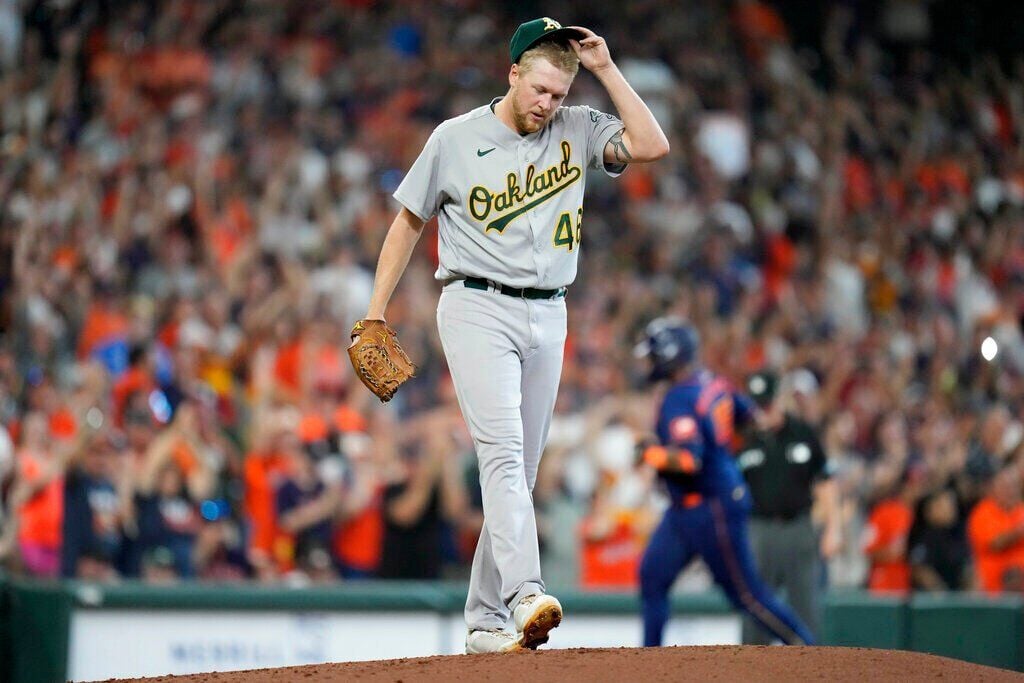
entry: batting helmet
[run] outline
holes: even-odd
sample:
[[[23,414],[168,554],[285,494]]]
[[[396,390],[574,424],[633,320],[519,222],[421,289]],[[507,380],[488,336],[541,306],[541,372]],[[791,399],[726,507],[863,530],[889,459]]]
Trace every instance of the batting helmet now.
[[[645,328],[645,337],[634,349],[636,357],[648,357],[651,363],[650,382],[670,378],[675,371],[692,363],[698,356],[700,345],[699,333],[694,326],[678,318],[672,317],[662,317],[651,321]]]

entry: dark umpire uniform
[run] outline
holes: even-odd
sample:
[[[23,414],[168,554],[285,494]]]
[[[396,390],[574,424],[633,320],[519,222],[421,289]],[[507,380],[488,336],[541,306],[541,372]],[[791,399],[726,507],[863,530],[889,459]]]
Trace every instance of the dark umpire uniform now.
[[[819,537],[812,523],[811,512],[818,484],[827,478],[825,454],[814,428],[802,420],[784,411],[778,392],[778,377],[772,372],[762,372],[749,377],[747,385],[748,393],[763,410],[757,427],[747,431],[738,458],[738,464],[747,482],[753,501],[750,529],[751,544],[759,572],[766,584],[782,596],[813,633],[817,633],[818,620]],[[752,620],[745,618],[743,625],[743,643],[748,644],[769,644],[769,636]]]

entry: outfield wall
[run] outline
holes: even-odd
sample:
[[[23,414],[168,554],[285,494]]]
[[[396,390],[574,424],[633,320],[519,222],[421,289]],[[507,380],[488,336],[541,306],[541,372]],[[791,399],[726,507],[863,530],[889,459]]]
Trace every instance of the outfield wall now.
[[[18,683],[76,680],[234,670],[327,662],[460,653],[465,632],[461,614],[465,586],[441,583],[358,582],[327,587],[292,589],[248,585],[151,587],[130,583],[115,586],[9,581],[0,590],[0,679]],[[975,596],[919,596],[910,600],[871,597],[861,593],[833,593],[826,597],[822,639],[825,644],[911,649],[1024,671],[1024,607],[1019,599],[994,600]],[[639,646],[641,631],[636,596],[625,594],[591,594],[559,590],[568,618],[556,634],[559,647]],[[726,644],[739,642],[739,620],[719,593],[677,595],[666,644]]]

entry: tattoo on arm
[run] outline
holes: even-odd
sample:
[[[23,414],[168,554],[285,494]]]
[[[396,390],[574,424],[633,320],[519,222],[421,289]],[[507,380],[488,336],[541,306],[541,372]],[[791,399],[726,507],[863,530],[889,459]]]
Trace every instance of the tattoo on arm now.
[[[608,143],[611,146],[617,161],[624,164],[629,163],[633,158],[626,146],[623,140],[624,129],[620,130],[611,137]]]

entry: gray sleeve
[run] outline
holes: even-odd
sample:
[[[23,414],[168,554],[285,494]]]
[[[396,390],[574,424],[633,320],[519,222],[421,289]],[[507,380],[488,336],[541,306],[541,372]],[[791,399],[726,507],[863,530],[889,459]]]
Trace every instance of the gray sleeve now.
[[[442,195],[440,187],[440,169],[441,145],[439,131],[435,129],[427,141],[419,156],[411,167],[392,196],[415,215],[425,222],[434,216],[440,208]]]
[[[606,164],[603,157],[605,147],[612,136],[624,128],[623,122],[616,116],[585,106],[584,109],[586,117],[585,124],[587,128],[587,162],[589,167],[595,169],[603,169],[610,177],[618,177],[625,169],[627,164]]]

